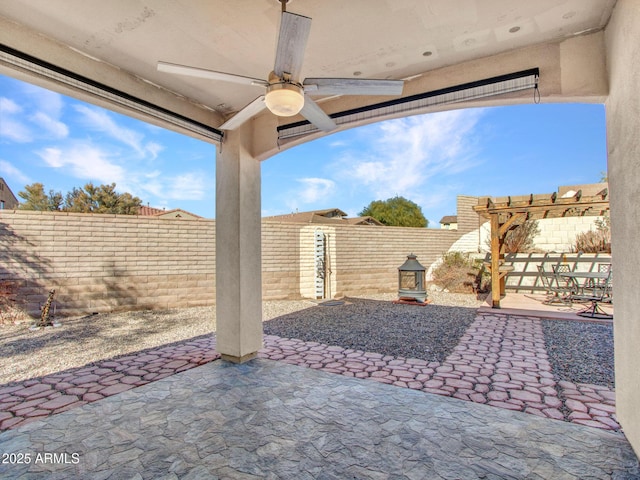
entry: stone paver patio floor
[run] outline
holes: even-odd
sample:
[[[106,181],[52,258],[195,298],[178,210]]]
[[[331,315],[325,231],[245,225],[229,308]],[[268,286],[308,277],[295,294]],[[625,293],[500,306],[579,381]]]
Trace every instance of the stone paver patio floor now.
[[[364,352],[293,339],[265,336],[264,346],[259,355],[264,358],[427,392],[576,423],[604,429],[620,430],[615,415],[615,392],[604,386],[555,381],[548,359],[539,319],[512,315],[479,313],[452,354],[442,363],[388,356],[372,352]],[[201,337],[180,343],[100,362],[93,365],[15,384],[0,387],[0,431],[25,424],[36,419],[65,411],[130,389],[209,362],[218,358],[214,337]]]
[[[235,457],[227,441],[222,447],[216,433],[218,428],[222,428],[222,440],[226,434],[234,437],[241,434],[226,431],[229,414],[248,429],[252,423],[242,416],[249,415],[249,406],[243,414],[234,403],[241,397],[226,396],[220,391],[221,398],[212,399],[213,405],[205,407],[194,404],[191,412],[186,406],[181,415],[186,416],[184,421],[172,414],[169,418],[162,419],[155,414],[151,406],[143,406],[161,397],[170,404],[176,403],[178,409],[183,393],[198,382],[210,383],[209,392],[215,391],[220,382],[239,381],[233,388],[246,386],[250,391],[255,382],[262,384],[253,374],[259,373],[280,375],[287,371],[287,381],[278,387],[283,389],[282,395],[289,395],[294,403],[298,392],[312,387],[304,382],[323,382],[328,373],[338,374],[334,382],[327,380],[338,391],[333,393],[340,401],[332,406],[330,397],[325,398],[327,394],[316,392],[325,403],[323,409],[356,408],[361,400],[351,396],[351,391],[357,386],[375,397],[380,393],[395,398],[399,402],[420,405],[438,405],[440,419],[449,418],[449,426],[438,429],[439,435],[446,437],[436,441],[416,432],[431,432],[430,415],[423,412],[424,419],[416,418],[415,413],[397,414],[417,424],[402,435],[404,420],[385,420],[374,411],[379,405],[371,400],[360,404],[362,422],[370,422],[369,418],[374,418],[388,426],[394,425],[398,431],[389,434],[392,441],[387,448],[406,448],[408,457],[402,460],[401,472],[420,471],[422,465],[430,465],[430,476],[407,475],[408,478],[580,478],[590,475],[594,478],[612,478],[601,473],[609,468],[608,472],[625,471],[624,475],[615,478],[636,478],[637,461],[621,432],[613,432],[606,436],[604,430],[620,430],[615,415],[615,393],[607,387],[556,381],[547,357],[541,325],[539,319],[528,317],[490,313],[478,313],[473,324],[469,327],[452,353],[442,363],[388,356],[371,352],[354,351],[340,347],[271,336],[265,336],[265,346],[258,355],[264,359],[276,360],[276,364],[292,364],[303,369],[280,370],[265,360],[250,361],[250,366],[239,366],[237,372],[245,372],[252,379],[243,385],[243,374],[237,374],[224,362],[209,363],[220,357],[215,351],[215,337],[203,337],[153,350],[148,350],[41,378],[0,387],[0,430],[11,430],[0,435],[1,452],[18,453],[17,447],[46,452],[56,445],[62,431],[68,432],[68,428],[82,428],[69,419],[76,415],[93,419],[90,423],[94,438],[98,431],[93,425],[94,421],[100,421],[105,409],[119,418],[130,416],[130,401],[135,404],[133,409],[139,409],[140,418],[153,417],[151,424],[161,424],[159,432],[165,432],[176,422],[184,427],[184,431],[176,433],[176,439],[182,434],[197,437],[204,434],[203,443],[213,442],[213,449],[220,447],[222,452],[213,463],[183,459],[178,462],[192,463],[191,467],[178,467],[175,453],[162,460],[164,467],[187,472],[196,472],[194,478],[199,478],[198,466],[217,472],[223,478],[227,477],[221,473],[228,471],[232,478],[240,472],[251,473],[253,467],[243,463],[242,469],[231,460]],[[121,430],[117,429],[109,435],[106,444],[104,439],[93,441],[83,437],[81,444],[61,442],[58,446],[68,453],[76,447],[82,451],[84,468],[78,465],[67,472],[89,472],[125,468],[115,460],[96,458],[94,447],[110,452],[118,458],[135,458],[137,463],[145,472],[154,471],[150,463],[145,460],[150,455],[146,448],[132,447],[136,442]],[[303,424],[306,429],[309,418],[325,427],[317,434],[324,439],[319,449],[312,437],[303,440],[313,446],[314,457],[319,451],[324,459],[338,454],[336,448],[325,443],[329,430],[337,437],[343,435],[338,433],[344,425],[331,416],[320,421],[321,414],[315,411],[314,399],[303,400],[308,411],[298,419],[277,418],[285,424],[275,429],[290,428],[297,430]],[[383,451],[378,449],[382,443],[366,446],[358,446],[354,436],[352,445],[345,445],[331,435],[331,441],[346,449],[355,460],[360,454],[367,457],[375,452],[376,459],[383,462],[368,473],[357,469],[364,468],[364,463],[343,464],[344,468],[352,468],[354,478],[378,478],[378,472],[394,473],[393,468],[400,468],[398,464],[391,465],[390,460],[382,461]],[[463,464],[454,463],[462,469],[451,477],[444,474],[434,474],[450,453],[437,450],[432,443],[447,444],[452,442],[463,442],[455,444],[472,458],[477,455],[483,459]],[[274,459],[264,464],[265,458],[278,457],[277,465],[289,457],[281,452],[288,444],[284,432],[283,437],[257,446],[256,449],[266,449],[261,455],[255,450],[248,456],[255,460],[261,473],[270,472],[268,467]],[[564,437],[555,435],[568,435],[576,444],[571,451],[580,457],[583,448],[585,457],[571,466],[558,467],[557,453],[562,451],[561,458],[566,455]],[[507,425],[485,425],[485,434],[492,438],[492,447],[480,447],[480,437],[476,437],[479,420],[487,416],[491,417],[494,413]],[[521,448],[533,441],[532,432],[517,431],[521,428],[530,428],[530,424],[536,425],[534,431],[554,432],[535,439],[544,447],[537,446],[529,453],[510,451],[511,447]],[[606,469],[597,462],[606,462],[588,457],[602,441],[602,453],[613,447],[617,451],[608,461]],[[368,429],[374,429],[378,435],[381,426],[372,425],[356,429],[361,436],[360,442],[372,442]],[[52,431],[60,427],[59,433],[46,441],[34,440],[35,430]],[[258,413],[268,404],[274,403],[247,392]],[[461,435],[471,428],[469,440],[457,436],[455,441],[447,438],[447,428]],[[535,463],[556,472],[553,477],[547,477],[536,470]],[[144,425],[140,425],[139,438],[150,435],[152,439],[155,433],[149,433]],[[465,420],[459,417],[461,410],[472,419],[473,427],[468,427]],[[168,440],[163,433],[158,433],[158,442],[164,446]],[[518,446],[511,444],[513,435],[526,443]],[[414,447],[402,440],[404,435],[410,437],[415,443]],[[196,425],[189,426],[186,418],[197,418]],[[200,421],[204,422],[202,433],[195,432]],[[521,458],[520,470],[515,469],[515,458]],[[530,471],[532,476],[522,476],[516,472]],[[568,422],[581,425],[573,425],[577,430],[562,430],[571,426]],[[319,370],[324,371],[317,379],[312,372]],[[212,371],[211,379],[199,372]],[[545,417],[540,419],[544,423],[537,424],[534,417]],[[69,440],[74,434],[65,433],[63,437]],[[69,417],[61,413],[70,410],[73,415]],[[202,453],[198,449],[197,458],[203,460]],[[345,478],[336,474],[325,478]],[[201,419],[204,409],[209,417]],[[29,426],[30,422],[38,426],[36,430]],[[0,465],[0,478],[2,471],[7,465]],[[121,438],[109,446],[114,440],[114,435]],[[437,394],[436,398],[421,392]],[[229,412],[219,410],[222,404]],[[311,467],[308,478],[314,478]],[[173,392],[181,392],[175,400]],[[157,457],[162,448],[151,455]],[[488,477],[481,477],[481,472],[488,473]],[[533,461],[536,455],[540,455],[537,463]],[[388,408],[386,400],[379,399]],[[213,426],[219,420],[223,425]],[[336,425],[328,427],[333,421],[337,421]],[[256,441],[247,437],[247,443]],[[422,445],[426,450],[422,451],[418,445]],[[503,460],[493,463],[498,457]],[[359,379],[370,379],[365,383]],[[239,442],[237,449],[243,449]],[[532,415],[522,415],[522,411]],[[346,377],[355,377],[349,381]],[[199,378],[194,384],[193,378]],[[493,452],[487,458],[487,452]],[[404,454],[398,453],[398,459]]]
[[[219,360],[0,434],[0,452],[31,454],[31,464],[0,464],[0,477],[16,479],[29,478],[66,479],[108,478],[341,479],[349,478],[368,479],[396,478],[417,479],[621,479],[640,478],[640,466],[623,434],[459,400],[263,359],[256,359],[243,365],[232,365]],[[43,452],[66,453],[63,457],[45,459]]]

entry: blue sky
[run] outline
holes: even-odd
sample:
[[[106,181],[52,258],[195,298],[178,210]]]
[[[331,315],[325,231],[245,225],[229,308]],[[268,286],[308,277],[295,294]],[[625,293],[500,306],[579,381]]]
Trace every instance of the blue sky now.
[[[284,151],[262,163],[262,206],[263,216],[335,207],[355,216],[372,201],[401,195],[419,204],[432,227],[437,227],[441,216],[456,214],[456,194],[501,196],[554,192],[559,185],[597,183],[607,168],[604,105],[544,104],[457,110],[388,121],[342,132]],[[17,195],[28,183],[41,182],[46,188],[65,193],[88,182],[98,184],[115,182],[119,192],[128,191],[153,207],[184,209],[208,218],[215,217],[215,146],[147,124],[5,76],[0,76],[0,174]]]

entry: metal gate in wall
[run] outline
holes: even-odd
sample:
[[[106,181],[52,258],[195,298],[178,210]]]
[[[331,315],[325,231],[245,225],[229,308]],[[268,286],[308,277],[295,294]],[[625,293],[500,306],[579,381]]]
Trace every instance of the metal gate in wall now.
[[[315,280],[314,278],[315,296],[316,299],[322,299],[326,298],[327,260],[327,247],[326,236],[322,230],[315,230],[314,235],[314,262]]]

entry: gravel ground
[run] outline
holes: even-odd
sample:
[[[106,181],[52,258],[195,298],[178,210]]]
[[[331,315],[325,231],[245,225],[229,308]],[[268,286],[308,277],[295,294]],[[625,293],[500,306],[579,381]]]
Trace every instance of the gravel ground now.
[[[551,320],[542,321],[546,347],[554,372],[558,379],[576,383],[585,383],[599,385],[605,385],[611,388],[615,388],[614,375],[614,360],[613,325],[606,325],[582,322]]]
[[[79,318],[61,318],[62,327],[31,332],[28,328],[33,322],[26,319],[22,324],[0,324],[0,379],[0,385],[11,382],[34,378],[126,354],[176,342],[215,332],[216,328],[215,307],[197,307],[162,311],[137,311],[92,315]],[[263,317],[265,321],[301,310],[312,312],[319,310],[314,302],[306,300],[263,301]],[[440,299],[435,302],[442,305],[463,304],[476,307],[482,303],[470,295],[462,295],[435,293],[431,297]],[[391,300],[396,298],[395,293],[367,296],[377,300]],[[322,307],[337,313],[334,307]],[[410,309],[422,309],[422,307],[406,307]],[[390,332],[389,337],[398,335]]]
[[[319,306],[308,300],[262,302],[265,333],[397,356],[418,358],[431,361],[442,361],[453,349],[469,324],[473,321],[476,308],[483,302],[472,295],[430,292],[431,305],[424,307],[391,304],[396,294],[369,295],[365,298],[349,298],[343,306]],[[0,326],[0,384],[33,378],[133,352],[156,347],[212,333],[216,330],[215,306],[161,311],[140,311],[94,315],[72,319],[62,319],[62,327],[32,332],[28,329],[30,322]],[[560,380],[614,386],[612,326],[555,320],[542,321],[551,362]]]
[[[316,342],[375,353],[441,362],[452,352],[467,328],[475,318],[476,308],[433,304],[423,307],[410,305],[394,304],[388,301],[354,298],[346,298],[344,304],[335,306],[321,306],[281,316],[264,323],[265,334]]]

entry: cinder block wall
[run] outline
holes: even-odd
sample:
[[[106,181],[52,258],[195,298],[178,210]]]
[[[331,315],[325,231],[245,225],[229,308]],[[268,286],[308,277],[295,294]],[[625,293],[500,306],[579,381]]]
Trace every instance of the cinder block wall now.
[[[536,248],[544,251],[567,252],[575,245],[575,240],[577,235],[584,232],[597,229],[595,221],[603,217],[566,217],[564,218],[555,218],[538,220],[538,225],[540,229],[540,234],[535,237],[534,241]]]
[[[336,296],[398,291],[398,267],[403,264],[409,252],[416,254],[420,263],[427,268],[450,247],[460,234],[454,230],[444,230],[392,227],[352,226],[335,226],[336,245],[335,268]]]
[[[215,297],[215,223],[210,220],[177,220],[152,218],[141,216],[79,214],[59,212],[2,211],[0,215],[0,279],[9,279],[18,282],[20,297],[26,301],[28,311],[37,313],[49,289],[57,289],[56,302],[63,314],[71,315],[130,309],[159,309],[213,304]]]
[[[266,300],[289,299],[301,298],[300,289],[301,262],[300,231],[300,225],[267,221],[262,221],[262,298]]]
[[[0,211],[0,280],[15,281],[31,315],[37,315],[50,289],[57,289],[56,301],[60,315],[83,315],[95,312],[141,309],[161,309],[215,304],[216,279],[215,256],[215,221],[204,219],[171,219],[140,216],[78,214],[62,212]],[[330,297],[397,290],[397,269],[412,251],[427,268],[448,249],[465,230],[463,220],[460,231],[347,225],[341,226],[310,225],[263,221],[262,229],[262,299],[313,298],[314,286],[313,231],[319,227],[327,234],[331,274]]]

